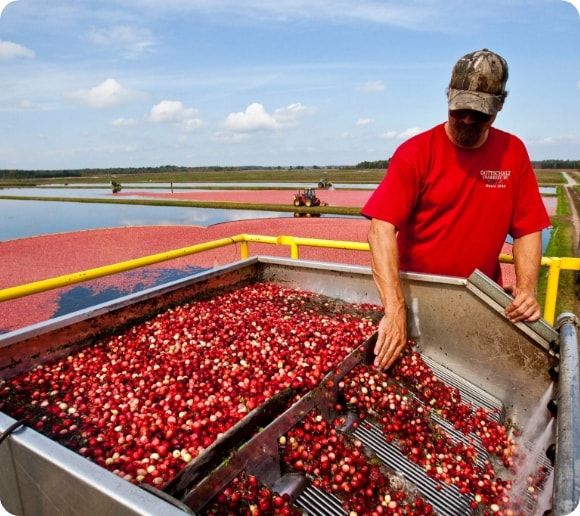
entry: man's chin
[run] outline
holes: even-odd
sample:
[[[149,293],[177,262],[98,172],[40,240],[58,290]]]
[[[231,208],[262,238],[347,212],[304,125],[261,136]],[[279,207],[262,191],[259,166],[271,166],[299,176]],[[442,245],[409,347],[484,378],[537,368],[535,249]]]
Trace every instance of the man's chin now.
[[[482,135],[482,131],[471,131],[461,130],[459,131],[453,131],[452,135],[455,142],[459,146],[468,148],[476,146],[480,141]]]

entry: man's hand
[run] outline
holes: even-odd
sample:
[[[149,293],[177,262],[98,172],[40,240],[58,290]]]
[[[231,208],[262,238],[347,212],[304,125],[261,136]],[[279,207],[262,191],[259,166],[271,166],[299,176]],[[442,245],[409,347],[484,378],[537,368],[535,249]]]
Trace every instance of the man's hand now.
[[[381,370],[389,368],[399,355],[406,344],[407,340],[406,317],[405,305],[400,305],[392,311],[386,312],[379,324],[378,335],[377,342],[374,349],[375,357],[374,365]]]
[[[520,321],[533,322],[539,320],[541,316],[541,308],[535,297],[535,292],[533,291],[522,289],[515,286],[506,286],[504,289],[514,297],[513,301],[505,310],[505,314],[511,322],[522,322]]]

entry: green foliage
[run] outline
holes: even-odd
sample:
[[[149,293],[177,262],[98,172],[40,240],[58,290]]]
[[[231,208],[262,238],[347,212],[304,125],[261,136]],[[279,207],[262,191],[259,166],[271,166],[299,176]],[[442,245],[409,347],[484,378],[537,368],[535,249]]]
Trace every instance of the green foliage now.
[[[390,159],[386,160],[370,161],[364,161],[359,163],[354,167],[357,169],[380,169],[384,171],[388,166]]]
[[[548,159],[550,160],[532,161],[533,168],[546,169],[580,169],[580,160],[568,160]]]
[[[573,213],[570,207],[566,193],[565,188],[561,186],[558,186],[556,191],[557,191],[558,202],[557,204],[556,215],[569,216]]]

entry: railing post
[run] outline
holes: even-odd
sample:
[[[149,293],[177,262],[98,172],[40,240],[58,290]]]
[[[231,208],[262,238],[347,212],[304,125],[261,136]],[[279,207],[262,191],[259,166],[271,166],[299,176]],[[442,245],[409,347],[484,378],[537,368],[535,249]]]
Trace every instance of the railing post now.
[[[551,262],[549,266],[544,311],[544,318],[550,325],[554,324],[556,308],[556,303],[558,291],[559,278],[561,267],[561,260],[557,257],[550,257]]]
[[[240,249],[241,259],[247,259],[249,256],[249,250],[248,241],[244,240],[240,242]]]
[[[277,245],[286,245],[290,246],[290,259],[299,259],[299,247],[296,239],[291,236],[284,235],[277,238]]]
[[[291,244],[290,242],[291,259],[299,259],[299,248],[297,243],[293,240],[292,240]]]

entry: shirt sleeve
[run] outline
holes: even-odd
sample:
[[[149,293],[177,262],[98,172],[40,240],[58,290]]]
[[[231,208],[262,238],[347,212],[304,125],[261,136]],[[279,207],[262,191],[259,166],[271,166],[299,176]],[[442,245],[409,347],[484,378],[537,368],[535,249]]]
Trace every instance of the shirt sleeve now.
[[[515,195],[513,212],[510,227],[510,233],[513,238],[519,238],[528,234],[537,232],[549,227],[551,223],[540,194],[536,176],[534,172],[524,145],[520,141],[522,157],[522,162],[521,175],[518,179],[514,194]]]
[[[420,183],[418,171],[398,150],[393,156],[389,164],[386,176],[371,196],[361,211],[362,215],[368,218],[374,218],[388,222],[398,228],[407,220],[417,201],[420,189]]]

